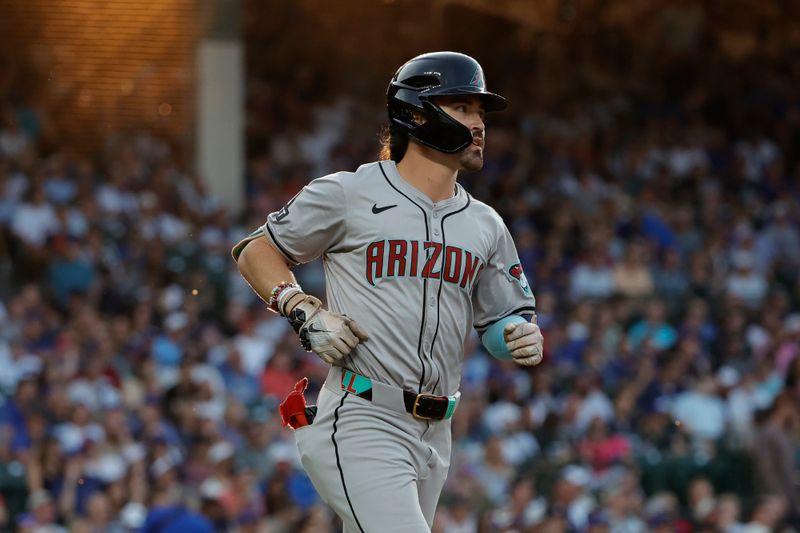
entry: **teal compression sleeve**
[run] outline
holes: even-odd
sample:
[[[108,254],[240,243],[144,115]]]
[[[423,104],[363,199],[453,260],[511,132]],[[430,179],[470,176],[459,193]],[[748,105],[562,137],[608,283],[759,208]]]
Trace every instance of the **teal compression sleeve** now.
[[[483,345],[492,356],[498,359],[505,360],[511,360],[512,356],[510,351],[507,346],[504,336],[504,329],[507,324],[512,323],[524,323],[529,321],[519,315],[510,315],[499,320],[487,328],[481,336],[481,341]]]

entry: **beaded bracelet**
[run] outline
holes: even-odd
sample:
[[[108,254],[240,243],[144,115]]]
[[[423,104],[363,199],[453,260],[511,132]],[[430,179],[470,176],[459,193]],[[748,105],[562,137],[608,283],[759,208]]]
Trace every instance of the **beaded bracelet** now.
[[[290,282],[282,282],[272,289],[269,299],[267,300],[267,304],[268,308],[280,314],[278,303],[281,293],[286,290],[291,288],[295,288],[299,290],[302,290],[298,284]]]

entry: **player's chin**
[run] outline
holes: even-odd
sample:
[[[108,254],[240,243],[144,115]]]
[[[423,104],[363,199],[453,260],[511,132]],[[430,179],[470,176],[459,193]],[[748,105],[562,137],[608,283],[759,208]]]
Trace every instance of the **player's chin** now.
[[[473,172],[481,170],[483,166],[483,154],[481,148],[473,145],[464,150],[464,151],[461,155],[460,160],[461,166],[464,171]]]

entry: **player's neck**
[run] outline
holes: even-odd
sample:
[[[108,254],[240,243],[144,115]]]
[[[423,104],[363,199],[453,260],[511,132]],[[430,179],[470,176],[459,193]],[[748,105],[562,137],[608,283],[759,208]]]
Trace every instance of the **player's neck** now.
[[[427,154],[425,149],[411,144],[405,155],[397,165],[397,170],[404,179],[414,187],[425,194],[435,203],[451,198],[454,194],[458,170],[452,167],[452,161],[448,161],[446,157],[441,157],[436,153]]]

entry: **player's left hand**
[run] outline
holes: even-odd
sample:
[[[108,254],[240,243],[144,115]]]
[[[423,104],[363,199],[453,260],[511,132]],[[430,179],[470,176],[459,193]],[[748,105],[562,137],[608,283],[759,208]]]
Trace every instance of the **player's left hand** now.
[[[507,346],[512,355],[514,362],[523,366],[535,366],[542,362],[543,354],[543,345],[544,341],[543,336],[537,324],[528,322],[524,323],[507,324],[504,329],[504,337]]]

